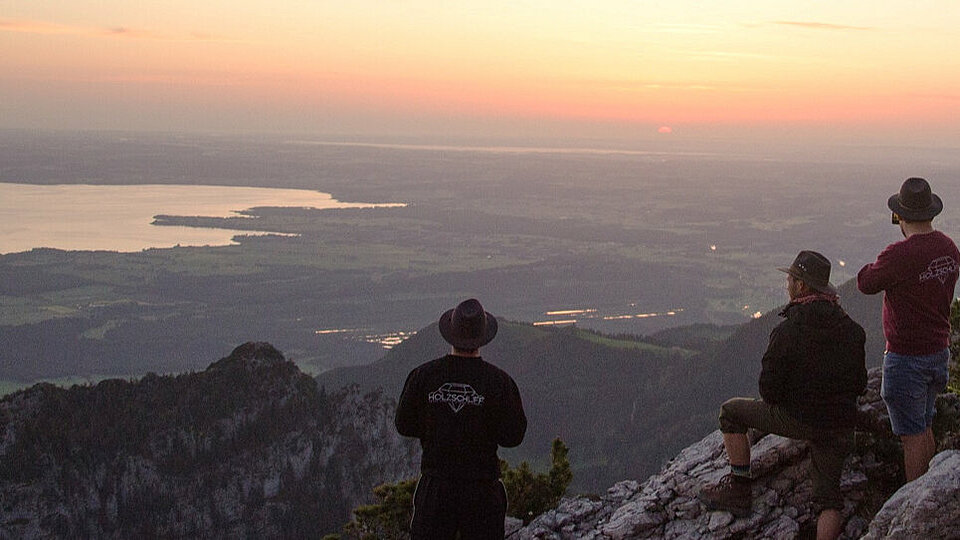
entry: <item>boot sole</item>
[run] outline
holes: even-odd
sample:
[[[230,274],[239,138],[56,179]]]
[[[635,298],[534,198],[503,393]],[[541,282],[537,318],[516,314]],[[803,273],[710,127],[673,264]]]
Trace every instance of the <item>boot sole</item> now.
[[[698,498],[708,511],[724,511],[729,512],[738,518],[748,517],[752,512],[752,506],[742,507],[727,506],[708,499],[698,497]]]

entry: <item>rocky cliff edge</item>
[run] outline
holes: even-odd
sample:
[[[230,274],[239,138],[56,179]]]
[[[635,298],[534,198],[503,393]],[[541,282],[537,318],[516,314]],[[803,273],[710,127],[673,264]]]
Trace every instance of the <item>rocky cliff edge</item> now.
[[[514,521],[507,538],[515,540],[544,539],[587,539],[681,538],[688,539],[754,538],[799,538],[815,536],[816,515],[811,503],[810,451],[806,443],[773,435],[752,434],[753,504],[751,515],[738,519],[728,512],[706,510],[696,497],[701,487],[718,481],[729,470],[719,430],[685,449],[656,475],[641,483],[634,480],[620,481],[600,497],[583,496],[563,499],[558,507],[540,516],[523,529]],[[903,486],[900,447],[889,427],[886,411],[879,394],[880,371],[871,370],[866,394],[860,398],[860,422],[855,453],[846,461],[841,483],[845,501],[843,515],[846,525],[841,538],[960,538],[960,452],[956,434],[960,420],[960,400],[956,394],[943,394],[938,400],[937,431],[941,447],[926,476]]]

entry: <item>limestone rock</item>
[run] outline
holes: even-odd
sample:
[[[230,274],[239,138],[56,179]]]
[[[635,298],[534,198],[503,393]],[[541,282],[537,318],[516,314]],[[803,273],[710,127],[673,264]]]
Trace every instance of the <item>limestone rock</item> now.
[[[727,512],[708,512],[696,496],[702,487],[719,481],[729,470],[719,430],[683,450],[645,483],[629,480],[613,485],[599,501],[581,497],[564,500],[557,508],[544,514],[508,538],[573,540],[583,538],[625,539],[656,538],[660,539],[789,538],[815,533],[817,515],[812,503],[809,444],[777,436],[752,433],[753,504],[751,514],[740,519]],[[893,537],[914,538],[943,537],[943,531],[960,531],[960,454],[954,450],[939,454],[925,479],[904,487],[877,515],[877,510],[902,482],[900,445],[890,430],[885,407],[879,395],[880,369],[870,370],[867,390],[860,400],[856,451],[846,461],[840,485],[845,504],[842,514],[846,526],[840,538],[859,538],[870,530],[870,538]],[[957,400],[946,396],[940,405],[946,418]],[[878,515],[873,525],[862,516]]]
[[[864,539],[870,540],[882,538],[927,538],[960,537],[960,450],[949,450],[937,454],[930,463],[929,471],[918,479],[903,486],[887,501],[874,518]]]

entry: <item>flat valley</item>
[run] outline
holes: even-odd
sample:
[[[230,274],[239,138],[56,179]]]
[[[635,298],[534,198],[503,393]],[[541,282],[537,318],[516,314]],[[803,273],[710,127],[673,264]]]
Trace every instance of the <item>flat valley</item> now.
[[[910,149],[832,148],[804,152],[704,141],[688,144],[651,142],[629,148],[582,140],[566,146],[524,141],[348,142],[260,137],[239,138],[148,134],[43,133],[10,131],[0,134],[0,182],[37,185],[162,186],[227,186],[306,190],[341,200],[403,204],[398,207],[319,209],[266,204],[232,215],[156,215],[149,226],[232,231],[234,245],[160,248],[128,252],[39,249],[0,255],[0,321],[5,343],[0,355],[0,377],[11,389],[40,380],[91,380],[203,369],[194,359],[220,357],[245,340],[269,341],[309,373],[371,362],[464,297],[478,296],[493,313],[508,320],[558,326],[574,325],[606,334],[649,335],[667,328],[706,323],[722,326],[743,323],[783,303],[782,267],[801,249],[818,249],[834,261],[833,282],[842,284],[898,234],[885,209],[886,198],[906,175],[928,175],[946,199],[960,199],[959,162],[952,153]],[[960,211],[949,206],[939,221],[948,233],[960,229]]]

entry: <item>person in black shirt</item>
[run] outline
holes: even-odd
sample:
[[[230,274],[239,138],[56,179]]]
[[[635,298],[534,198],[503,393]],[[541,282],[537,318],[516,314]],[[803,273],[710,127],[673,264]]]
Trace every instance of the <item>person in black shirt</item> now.
[[[498,446],[513,447],[522,443],[527,423],[518,387],[509,374],[480,358],[479,349],[495,337],[498,327],[496,318],[485,311],[477,299],[469,299],[443,314],[439,321],[439,330],[444,339],[453,346],[451,353],[418,366],[408,375],[398,403],[395,424],[400,435],[419,438],[422,447],[421,474],[414,497],[414,510],[410,528],[412,539],[453,539],[458,531],[463,539],[503,539],[507,499],[500,475]]]
[[[842,532],[843,501],[840,490],[840,479],[844,460],[853,448],[858,396],[865,388],[867,380],[864,348],[866,332],[841,309],[836,289],[829,283],[830,261],[815,251],[801,251],[790,267],[778,269],[786,273],[786,287],[791,301],[780,314],[786,319],[771,332],[769,346],[763,356],[759,384],[761,399],[733,398],[722,404],[719,421],[731,470],[717,485],[703,488],[699,496],[710,510],[727,510],[739,517],[750,515],[752,504],[750,458],[750,444],[747,434],[748,428],[809,441],[811,449],[811,469],[814,502],[819,509],[817,539],[834,539]]]

